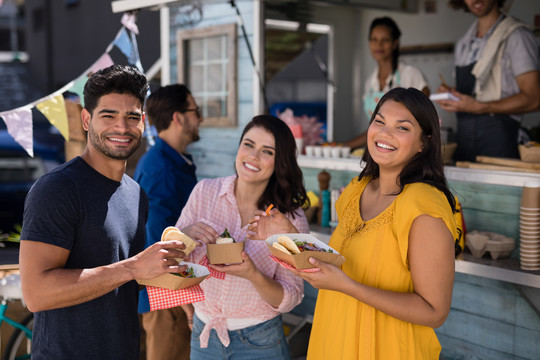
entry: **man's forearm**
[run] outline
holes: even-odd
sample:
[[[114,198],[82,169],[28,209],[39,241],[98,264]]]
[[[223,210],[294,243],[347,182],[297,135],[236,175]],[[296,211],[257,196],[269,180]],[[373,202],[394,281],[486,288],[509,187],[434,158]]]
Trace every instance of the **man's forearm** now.
[[[58,268],[45,271],[23,283],[23,292],[26,303],[30,311],[34,312],[76,305],[92,300],[106,294],[127,282],[133,279],[133,273],[130,269],[129,259],[117,263],[100,267],[88,269],[70,269]],[[24,277],[24,269],[20,274]]]

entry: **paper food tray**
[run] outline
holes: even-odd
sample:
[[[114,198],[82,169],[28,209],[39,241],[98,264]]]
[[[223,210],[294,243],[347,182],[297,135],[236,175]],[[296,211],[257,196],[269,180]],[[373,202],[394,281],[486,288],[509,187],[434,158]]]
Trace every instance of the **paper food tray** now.
[[[315,268],[315,266],[309,262],[309,258],[312,257],[327,263],[339,266],[345,261],[345,258],[336,251],[320,240],[309,234],[301,234],[296,233],[292,234],[277,234],[271,236],[265,240],[272,254],[277,258],[285,262],[299,270],[311,268]],[[331,249],[333,252],[304,251],[299,254],[291,255],[277,249],[271,245],[276,242],[278,237],[283,235],[286,235],[294,241],[310,242],[323,249]]]
[[[183,289],[198,284],[204,280],[209,274],[209,270],[204,266],[198,264],[186,262],[183,262],[179,265],[188,265],[188,267],[192,267],[196,276],[195,278],[185,278],[177,275],[169,274],[164,274],[156,278],[147,280],[137,279],[137,282],[142,285],[147,285],[169,289],[174,290]]]

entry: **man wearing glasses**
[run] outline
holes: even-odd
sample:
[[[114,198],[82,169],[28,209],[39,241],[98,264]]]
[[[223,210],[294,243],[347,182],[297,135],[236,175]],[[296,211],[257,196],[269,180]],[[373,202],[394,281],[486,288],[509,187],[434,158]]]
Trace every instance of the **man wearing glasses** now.
[[[186,85],[176,84],[159,88],[149,96],[146,102],[146,111],[151,125],[155,126],[158,133],[155,144],[139,161],[134,174],[134,178],[148,195],[149,201],[149,213],[146,225],[146,247],[160,241],[162,232],[168,226],[174,226],[197,181],[192,156],[185,152],[188,145],[199,140],[199,125],[203,120],[199,108]],[[146,360],[189,359],[191,334],[190,327],[193,314],[187,314],[179,307],[150,312],[148,297],[146,289],[140,291],[139,306],[139,313],[142,313],[142,325],[146,333]]]

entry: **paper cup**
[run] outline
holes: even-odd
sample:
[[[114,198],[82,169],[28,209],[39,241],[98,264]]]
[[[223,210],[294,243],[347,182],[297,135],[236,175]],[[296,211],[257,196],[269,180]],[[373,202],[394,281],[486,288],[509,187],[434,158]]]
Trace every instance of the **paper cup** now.
[[[534,180],[528,180],[530,181],[525,181],[522,192],[521,207],[526,208],[540,208],[540,181]]]
[[[533,230],[525,230],[519,229],[519,235],[522,236],[531,236],[535,237],[536,235],[536,238],[540,239],[540,232]]]
[[[322,157],[323,155],[322,151],[322,147],[320,146],[314,146],[314,156],[318,157]]]
[[[347,146],[343,146],[342,148],[341,146],[341,156],[344,158],[348,158],[350,154],[351,148]]]
[[[320,149],[322,149],[322,156],[326,158],[330,158],[331,156],[331,147],[329,146],[324,146]]]
[[[341,147],[332,147],[331,150],[331,156],[334,158],[340,158],[341,156]]]
[[[536,236],[532,236],[525,234],[521,235],[520,236],[520,240],[525,241],[525,243],[539,243],[540,245],[540,237]]]
[[[540,249],[536,250],[530,250],[520,249],[520,255],[527,256],[533,256],[540,257]]]
[[[524,210],[520,210],[520,216],[540,216],[540,211]]]
[[[519,217],[519,221],[530,222],[540,221],[540,216],[536,215],[520,215]]]
[[[523,212],[540,212],[540,208],[525,207],[521,206],[520,207],[520,211]]]

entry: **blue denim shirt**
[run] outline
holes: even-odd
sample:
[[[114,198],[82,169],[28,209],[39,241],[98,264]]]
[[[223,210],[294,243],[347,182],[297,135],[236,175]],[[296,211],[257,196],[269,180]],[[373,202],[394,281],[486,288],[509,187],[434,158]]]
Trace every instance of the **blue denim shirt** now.
[[[149,214],[146,226],[146,233],[145,248],[161,240],[162,231],[168,226],[175,226],[181,212],[187,201],[192,190],[197,182],[195,171],[196,167],[192,164],[187,163],[179,153],[160,138],[156,138],[156,143],[139,161],[134,174],[134,178],[148,195],[149,201]],[[138,313],[144,313],[150,310],[147,292],[145,288],[140,291]],[[186,154],[182,155],[192,161],[191,155]]]

